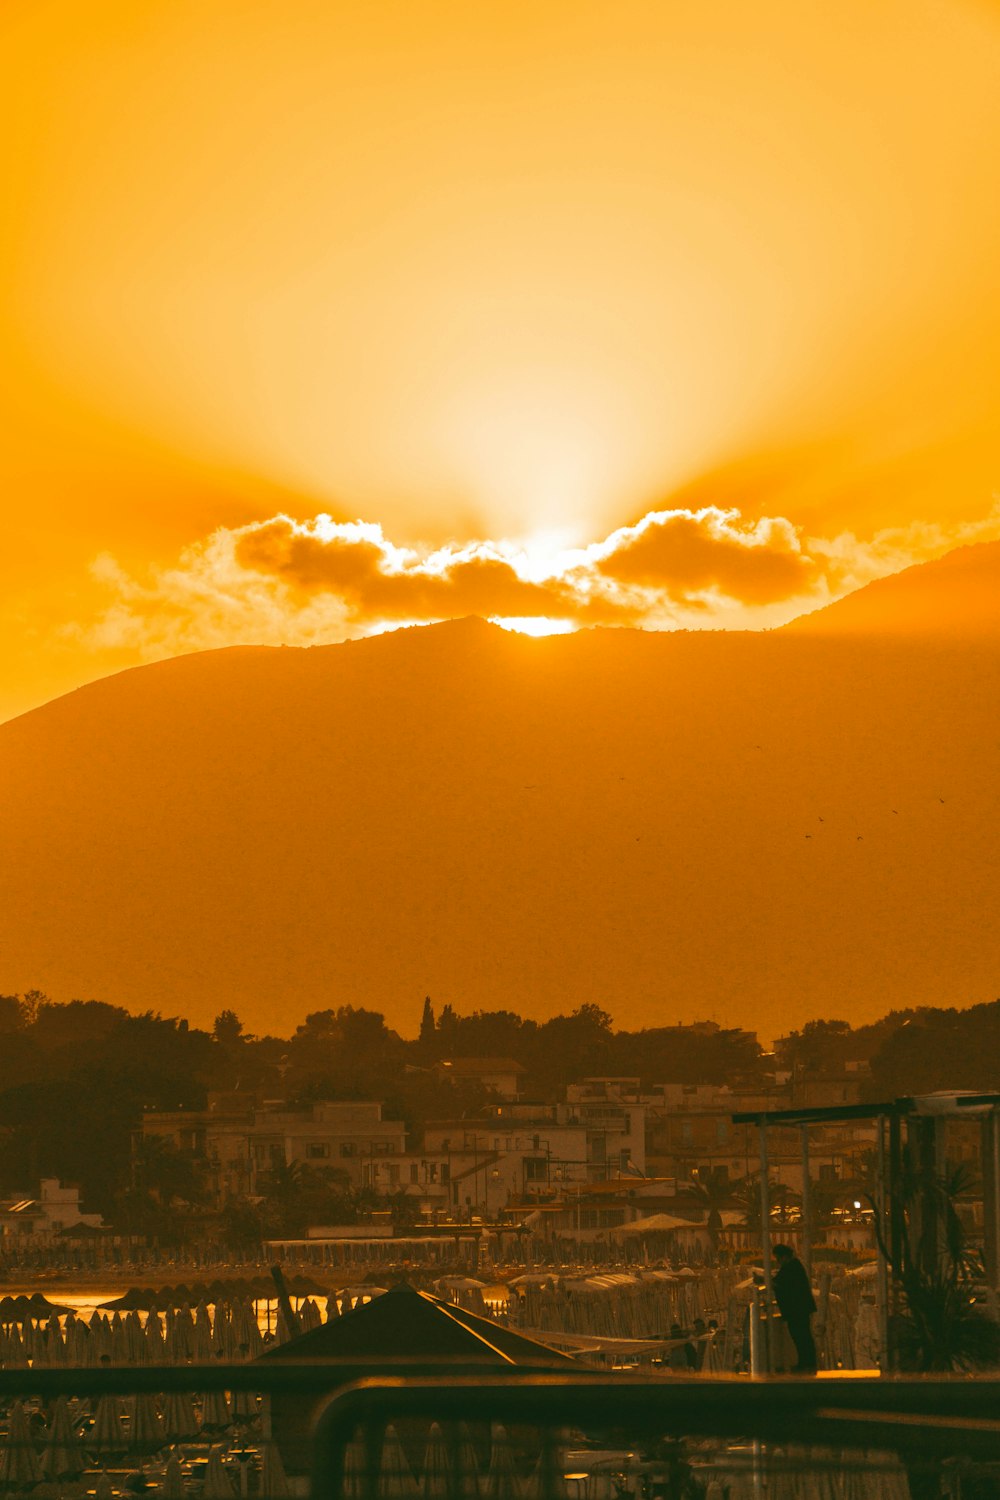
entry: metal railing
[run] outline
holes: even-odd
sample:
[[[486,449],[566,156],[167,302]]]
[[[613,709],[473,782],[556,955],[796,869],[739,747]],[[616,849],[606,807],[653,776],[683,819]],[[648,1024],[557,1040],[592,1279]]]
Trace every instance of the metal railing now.
[[[449,1366],[428,1362],[266,1362],[254,1364],[0,1370],[0,1490],[31,1489],[33,1466],[12,1463],[18,1443],[42,1464],[57,1443],[55,1407],[68,1400],[73,1460],[61,1479],[51,1458],[42,1468],[66,1495],[126,1496],[146,1487],[179,1497],[277,1497],[310,1489],[317,1500],[408,1500],[609,1500],[628,1494],[646,1500],[721,1494],[780,1494],[782,1482],[824,1484],[823,1494],[906,1500],[916,1476],[927,1493],[990,1493],[1000,1474],[1000,1379],[942,1377],[773,1379],[657,1377],[520,1369],[498,1374],[475,1362]],[[185,1438],[169,1437],[163,1423],[168,1400],[193,1394],[202,1419],[210,1396],[222,1397],[223,1420],[205,1424]],[[109,1454],[93,1437],[99,1405],[127,1396],[122,1452]],[[139,1439],[140,1397],[150,1406],[152,1425]]]

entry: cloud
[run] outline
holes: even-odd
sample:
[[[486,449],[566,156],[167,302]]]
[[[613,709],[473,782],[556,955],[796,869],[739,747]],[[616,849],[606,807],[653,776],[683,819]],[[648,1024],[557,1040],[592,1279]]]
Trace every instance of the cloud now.
[[[748,605],[770,604],[812,591],[819,577],[814,562],[804,550],[798,532],[790,522],[780,516],[743,524],[738,510],[707,507],[697,511],[675,510],[650,512],[635,525],[614,531],[604,542],[589,549],[589,557],[601,576],[626,584],[636,584],[665,593],[673,601],[685,603],[710,591]]]
[[[488,543],[441,550],[422,558],[413,551],[397,548],[385,539],[379,526],[362,523],[338,524],[323,516],[303,525],[282,517],[246,530],[238,539],[234,553],[240,565],[254,573],[273,576],[290,586],[298,596],[308,598],[321,591],[338,595],[357,620],[435,619],[473,614],[538,615],[551,613],[555,605],[573,610],[574,600],[555,577],[540,584],[525,578],[512,561]]]
[[[505,541],[480,541],[422,550],[393,544],[376,522],[337,522],[325,514],[304,522],[282,515],[236,528],[222,528],[183,551],[176,564],[136,578],[106,554],[96,560],[91,571],[112,597],[96,619],[67,627],[66,634],[96,651],[118,651],[144,659],[239,643],[313,645],[357,637],[404,623],[423,623],[468,615],[561,622],[563,626],[627,625],[651,628],[766,628],[781,624],[878,577],[942,554],[957,545],[1000,538],[1000,504],[983,518],[951,527],[920,523],[879,532],[866,540],[849,533],[826,539],[810,537],[781,515],[748,521],[737,508],[660,509],[581,548],[540,556],[529,547]]]

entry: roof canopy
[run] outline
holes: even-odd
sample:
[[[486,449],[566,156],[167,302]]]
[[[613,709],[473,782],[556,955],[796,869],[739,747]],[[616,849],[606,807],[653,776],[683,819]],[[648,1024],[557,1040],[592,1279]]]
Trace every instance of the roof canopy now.
[[[395,1358],[481,1360],[491,1364],[548,1366],[567,1362],[565,1355],[451,1303],[402,1282],[385,1294],[260,1356],[265,1360],[281,1360]]]

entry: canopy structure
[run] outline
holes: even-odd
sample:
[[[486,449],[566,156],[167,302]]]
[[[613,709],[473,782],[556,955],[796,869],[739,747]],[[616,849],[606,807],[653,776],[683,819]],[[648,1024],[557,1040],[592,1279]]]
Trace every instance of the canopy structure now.
[[[455,1362],[500,1366],[527,1365],[543,1368],[564,1367],[572,1362],[569,1356],[492,1321],[402,1282],[374,1299],[261,1355],[259,1362],[288,1361],[321,1361],[343,1365],[354,1361],[380,1363],[391,1361],[451,1364]],[[309,1401],[296,1394],[277,1394],[271,1398],[272,1431],[289,1474],[303,1472],[312,1415]]]
[[[685,1218],[662,1212],[641,1218],[621,1226],[612,1232],[617,1235],[624,1234],[664,1233],[685,1230],[704,1230],[704,1224]]]
[[[545,1365],[563,1362],[567,1357],[521,1334],[403,1282],[382,1295],[259,1356],[266,1361],[327,1359],[341,1361],[358,1359],[477,1360],[504,1365]]]

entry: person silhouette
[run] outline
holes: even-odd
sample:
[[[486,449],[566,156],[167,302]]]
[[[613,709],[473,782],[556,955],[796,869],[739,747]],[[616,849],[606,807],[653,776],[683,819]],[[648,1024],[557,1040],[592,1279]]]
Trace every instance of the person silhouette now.
[[[776,1244],[772,1252],[778,1267],[772,1279],[773,1292],[780,1312],[795,1346],[797,1358],[793,1373],[815,1375],[818,1363],[816,1347],[811,1326],[811,1318],[817,1309],[806,1269],[789,1244]]]

